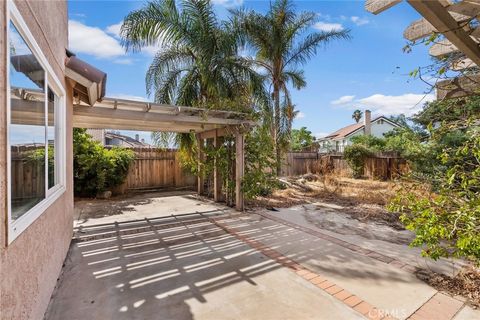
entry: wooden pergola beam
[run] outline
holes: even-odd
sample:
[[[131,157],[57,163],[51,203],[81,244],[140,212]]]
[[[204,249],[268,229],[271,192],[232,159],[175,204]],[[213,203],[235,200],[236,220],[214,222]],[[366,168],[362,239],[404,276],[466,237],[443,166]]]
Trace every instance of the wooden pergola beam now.
[[[225,127],[221,128],[204,131],[200,133],[199,134],[202,139],[208,139],[217,137],[221,137],[227,135],[233,130],[230,129],[229,131],[228,127]]]
[[[384,11],[401,2],[401,0],[366,0],[365,7],[366,11],[367,11],[374,14],[378,14]]]
[[[459,52],[458,48],[454,45],[448,40],[447,39],[443,39],[432,45],[429,49],[429,53],[431,56],[439,58],[450,54],[454,52]]]
[[[424,38],[429,36],[435,32],[442,32],[442,30],[439,30],[434,26],[425,18],[420,18],[422,19],[417,20],[412,23],[405,29],[404,34],[404,38],[408,40],[413,41]],[[457,23],[465,23],[473,17],[461,14],[459,14],[451,11],[451,15]],[[471,31],[469,25],[467,24],[463,27],[466,32]]]
[[[476,94],[479,94],[480,88],[480,75],[474,75],[470,76],[466,76],[455,78],[454,79],[441,81],[436,84],[437,94],[437,99],[440,100],[452,98],[457,98],[464,97]]]
[[[468,33],[460,27],[456,20],[452,17],[447,9],[438,1],[429,1],[407,0],[410,5],[416,10],[437,30],[443,33],[446,38],[476,64],[480,66],[480,49],[477,43],[470,37]]]
[[[203,125],[215,124],[224,126],[227,125],[233,125],[240,124],[242,120],[218,118],[207,118],[207,119],[197,116],[164,114],[160,113],[139,111],[128,110],[117,108],[118,109],[98,107],[80,106],[74,106],[74,118],[77,116],[90,117],[92,124],[101,123],[107,128],[109,123],[104,121],[107,119],[128,119],[131,121],[161,122],[184,123]],[[140,127],[138,130],[142,130]]]
[[[461,59],[453,62],[451,65],[451,69],[455,71],[459,71],[464,70],[470,68],[476,67],[477,66],[471,59],[467,58],[463,59]]]

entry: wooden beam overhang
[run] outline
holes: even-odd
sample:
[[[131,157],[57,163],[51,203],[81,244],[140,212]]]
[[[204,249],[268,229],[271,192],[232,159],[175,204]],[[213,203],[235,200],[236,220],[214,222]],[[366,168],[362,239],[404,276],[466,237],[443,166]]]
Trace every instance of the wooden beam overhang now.
[[[470,36],[457,22],[443,5],[438,1],[429,1],[407,0],[409,4],[419,12],[434,28],[440,32],[457,48],[461,51],[476,64],[480,66],[480,48],[477,42],[473,40]]]
[[[413,23],[404,31],[404,36],[407,40],[414,41],[428,37],[435,33],[443,34],[444,38],[430,46],[429,54],[437,58],[449,57],[451,71],[462,71],[468,69],[474,70],[480,66],[480,29],[478,25],[480,20],[480,0],[465,0],[461,1],[445,0],[405,0],[423,17]],[[479,94],[480,84],[480,78],[474,73],[470,73],[454,79],[441,81],[436,85],[438,99],[461,97],[474,94]],[[385,10],[401,1],[373,0],[366,0],[365,4],[366,10],[376,14]]]
[[[227,111],[201,109],[203,108],[183,107],[139,101],[109,98],[104,98],[101,102],[97,102],[94,106],[90,106],[83,104],[78,104],[74,106],[73,115],[73,126],[87,128],[101,128],[123,130],[156,131],[181,132],[194,132],[199,133],[214,130],[222,130],[220,135],[224,135],[225,130],[230,127],[245,126],[251,126],[256,124],[252,121],[248,120],[248,116],[242,113]]]

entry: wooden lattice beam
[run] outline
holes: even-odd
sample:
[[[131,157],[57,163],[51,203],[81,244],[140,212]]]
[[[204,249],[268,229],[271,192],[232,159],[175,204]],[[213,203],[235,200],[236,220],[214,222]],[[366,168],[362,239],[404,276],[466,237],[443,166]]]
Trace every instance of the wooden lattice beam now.
[[[369,12],[374,14],[378,14],[384,11],[401,2],[401,0],[366,0],[365,5],[365,10]]]
[[[443,33],[446,38],[476,64],[480,66],[480,49],[478,45],[463,28],[460,27],[458,23],[441,3],[437,1],[429,1],[407,0],[410,5],[414,8],[437,30]]]
[[[443,99],[456,98],[468,96],[480,93],[480,75],[474,75],[470,76],[466,76],[460,77],[454,79],[441,81],[436,84],[437,92],[437,99],[441,100]]]

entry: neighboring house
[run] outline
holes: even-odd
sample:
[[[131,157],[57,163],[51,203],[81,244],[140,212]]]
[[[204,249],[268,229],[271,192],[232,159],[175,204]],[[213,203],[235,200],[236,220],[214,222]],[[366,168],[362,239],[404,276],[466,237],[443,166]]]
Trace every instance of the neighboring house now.
[[[386,133],[400,127],[400,125],[383,116],[376,117],[375,119],[371,120],[371,112],[367,109],[364,115],[363,122],[356,123],[342,128],[332,133],[325,137],[318,140],[320,145],[319,153],[336,152],[343,152],[345,147],[352,144],[351,138],[355,136],[368,134],[382,139]]]
[[[129,148],[134,148],[151,147],[151,144],[145,143],[144,139],[140,139],[137,133],[134,138],[121,134],[117,132],[110,131],[103,129],[87,129],[87,133],[91,135],[95,141],[99,141],[102,145],[107,146],[117,146]]]

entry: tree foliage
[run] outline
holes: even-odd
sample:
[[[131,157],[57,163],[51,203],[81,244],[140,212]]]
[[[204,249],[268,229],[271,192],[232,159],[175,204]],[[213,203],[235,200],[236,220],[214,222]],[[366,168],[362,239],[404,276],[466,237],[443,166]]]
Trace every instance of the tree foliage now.
[[[94,196],[103,191],[109,190],[120,185],[125,181],[130,165],[134,159],[134,154],[132,150],[115,147],[111,149],[106,149],[99,143],[93,140],[91,136],[87,134],[85,129],[81,129],[75,128],[73,134],[74,189],[75,195],[82,196]]]
[[[355,123],[359,123],[359,122],[363,115],[363,112],[360,110],[358,109],[354,111],[352,115],[352,119],[353,119],[357,122]]]
[[[476,125],[465,130],[465,138],[461,144],[445,145],[437,160],[447,169],[438,178],[438,187],[431,192],[425,194],[411,189],[402,191],[390,204],[390,209],[402,213],[401,218],[407,228],[415,232],[416,236],[411,245],[423,247],[422,255],[436,259],[443,257],[470,258],[478,264],[480,263],[480,131]],[[438,129],[444,131],[459,130],[458,125],[448,125]]]
[[[122,43],[127,50],[139,51],[145,46],[160,45],[162,49],[156,54],[146,74],[146,86],[148,94],[153,93],[156,102],[190,106],[195,105],[200,105],[207,108],[211,107],[211,100],[235,97],[247,87],[255,94],[264,97],[263,78],[253,69],[249,60],[239,55],[239,33],[229,24],[219,22],[214,11],[212,4],[207,0],[181,0],[178,4],[173,0],[149,1],[143,7],[128,14],[124,20],[121,29]]]
[[[294,118],[294,111],[289,89],[289,85],[296,89],[300,89],[306,86],[306,82],[303,71],[299,68],[316,55],[318,48],[327,44],[332,41],[349,39],[349,30],[337,30],[314,32],[307,32],[316,23],[318,16],[312,12],[297,13],[291,0],[276,0],[270,4],[269,10],[264,14],[251,10],[232,10],[234,17],[234,23],[248,47],[253,50],[255,57],[250,60],[267,74],[273,105],[269,110],[270,129],[275,151],[276,163],[276,173],[280,174],[282,148],[289,144],[291,124]]]
[[[291,138],[290,147],[292,151],[302,151],[311,147],[314,143],[316,139],[315,138],[312,134],[312,132],[308,130],[307,129],[306,127],[302,127],[299,129],[292,129],[291,134]]]

